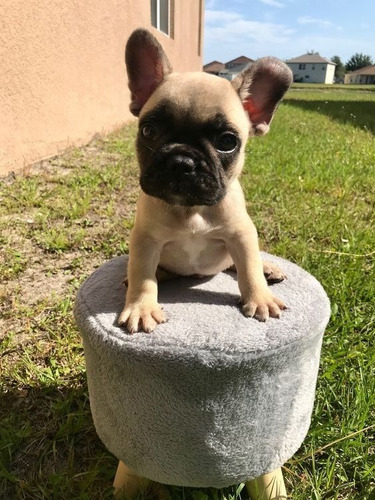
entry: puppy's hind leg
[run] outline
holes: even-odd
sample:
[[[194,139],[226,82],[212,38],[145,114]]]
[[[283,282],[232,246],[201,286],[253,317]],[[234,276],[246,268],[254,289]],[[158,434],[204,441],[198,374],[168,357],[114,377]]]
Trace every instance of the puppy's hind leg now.
[[[287,278],[287,277],[279,267],[275,264],[271,262],[267,261],[263,261],[263,272],[268,284],[272,284],[281,282],[282,281]]]
[[[168,271],[163,268],[159,266],[158,267],[156,271],[156,278],[158,282],[159,283],[180,277],[179,275],[172,272]]]
[[[275,264],[271,262],[267,261],[263,261],[263,273],[266,279],[268,284],[272,284],[281,282],[282,281],[287,278],[287,277],[279,267]],[[228,271],[236,272],[236,268],[234,264],[232,264],[228,269]]]
[[[159,283],[173,279],[177,278],[180,276],[179,275],[168,271],[158,266],[157,270],[156,271],[156,278],[158,282]],[[126,276],[123,282],[124,283],[127,288],[128,286],[128,277]]]

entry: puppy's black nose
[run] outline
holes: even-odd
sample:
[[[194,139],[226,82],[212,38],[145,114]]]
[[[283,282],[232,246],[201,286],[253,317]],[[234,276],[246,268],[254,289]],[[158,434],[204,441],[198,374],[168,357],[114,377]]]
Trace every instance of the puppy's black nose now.
[[[190,157],[185,155],[173,155],[175,156],[170,156],[167,161],[167,166],[185,173],[191,173],[195,168],[195,164],[194,160]]]

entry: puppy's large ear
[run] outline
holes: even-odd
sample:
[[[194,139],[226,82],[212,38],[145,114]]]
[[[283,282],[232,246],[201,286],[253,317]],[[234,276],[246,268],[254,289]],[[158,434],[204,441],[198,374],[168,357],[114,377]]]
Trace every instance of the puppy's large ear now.
[[[255,135],[263,135],[267,133],[274,114],[280,101],[291,84],[293,79],[291,71],[285,63],[273,57],[266,57],[258,60],[249,68],[240,73],[232,82],[235,89],[239,95],[245,109],[254,128]]]
[[[131,98],[130,111],[136,116],[138,116],[143,106],[157,87],[168,73],[172,72],[172,68],[167,57],[160,44],[150,32],[144,29],[137,29],[131,35],[126,45],[125,54],[125,59],[128,77],[128,85],[131,92]]]

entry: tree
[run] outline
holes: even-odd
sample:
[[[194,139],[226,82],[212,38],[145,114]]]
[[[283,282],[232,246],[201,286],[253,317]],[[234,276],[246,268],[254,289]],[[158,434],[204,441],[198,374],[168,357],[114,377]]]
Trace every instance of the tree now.
[[[341,81],[343,81],[345,73],[345,66],[342,62],[339,56],[336,55],[331,58],[331,61],[335,63],[336,64],[335,71],[335,80],[336,82]]]
[[[358,69],[364,68],[364,67],[373,65],[373,62],[371,56],[365,55],[361,53],[355,53],[349,60],[346,64],[346,70],[349,71],[354,71]]]

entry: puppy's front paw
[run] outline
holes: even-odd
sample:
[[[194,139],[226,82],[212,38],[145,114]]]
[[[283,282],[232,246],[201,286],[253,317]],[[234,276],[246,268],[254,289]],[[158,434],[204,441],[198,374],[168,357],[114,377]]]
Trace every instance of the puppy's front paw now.
[[[158,324],[166,322],[166,317],[158,303],[150,302],[136,303],[127,304],[119,316],[118,323],[121,326],[125,326],[129,333],[134,333],[141,330],[148,333],[154,330],[157,325]]]
[[[275,318],[279,318],[281,314],[281,310],[287,309],[283,301],[274,296],[267,290],[260,293],[255,294],[249,301],[242,303],[242,311],[245,316],[249,317],[253,317],[260,321],[265,321],[271,317]]]

